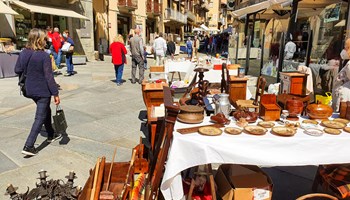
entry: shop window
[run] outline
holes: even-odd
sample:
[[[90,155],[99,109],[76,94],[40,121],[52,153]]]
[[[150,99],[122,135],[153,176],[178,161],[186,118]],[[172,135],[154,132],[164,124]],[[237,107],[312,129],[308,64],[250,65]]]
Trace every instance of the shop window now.
[[[24,48],[27,41],[28,34],[32,27],[31,17],[31,13],[27,10],[26,10],[13,6],[14,10],[20,14],[14,16],[15,21],[16,41],[17,49],[21,49]]]

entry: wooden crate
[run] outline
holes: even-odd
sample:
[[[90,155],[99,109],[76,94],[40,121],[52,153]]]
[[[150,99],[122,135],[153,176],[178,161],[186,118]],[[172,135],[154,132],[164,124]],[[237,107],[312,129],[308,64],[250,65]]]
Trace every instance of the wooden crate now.
[[[261,96],[261,100],[260,104],[259,115],[264,121],[275,121],[280,119],[280,115],[281,109],[278,105],[277,103],[277,99],[275,94],[265,94]]]

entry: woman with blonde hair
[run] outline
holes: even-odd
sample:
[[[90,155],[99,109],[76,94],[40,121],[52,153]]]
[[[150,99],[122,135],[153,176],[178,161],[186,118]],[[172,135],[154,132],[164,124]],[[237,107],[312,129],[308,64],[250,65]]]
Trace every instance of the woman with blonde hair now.
[[[112,57],[112,62],[114,65],[116,80],[116,82],[117,86],[121,86],[123,84],[122,77],[123,73],[124,65],[125,64],[127,63],[126,58],[127,51],[124,44],[124,40],[122,35],[118,34],[119,35],[115,37],[112,44],[110,46],[110,50]]]
[[[54,96],[54,102],[56,105],[60,104],[60,99],[58,93],[58,88],[53,76],[52,69],[52,65],[50,57],[44,50],[46,45],[47,35],[44,31],[34,28],[29,32],[27,46],[19,55],[15,68],[15,73],[19,75],[23,73],[26,77],[25,83],[26,93],[26,97],[31,98],[37,105],[36,109],[35,120],[33,124],[29,135],[25,143],[22,154],[30,156],[36,155],[37,151],[34,146],[37,137],[40,132],[43,124],[44,125],[48,135],[47,142],[52,142],[58,139],[63,135],[59,134],[55,134],[51,121],[51,110],[50,108],[51,96]]]

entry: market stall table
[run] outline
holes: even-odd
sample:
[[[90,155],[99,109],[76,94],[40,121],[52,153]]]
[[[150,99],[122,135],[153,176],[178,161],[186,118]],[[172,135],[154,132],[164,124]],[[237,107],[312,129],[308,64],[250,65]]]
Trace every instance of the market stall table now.
[[[270,129],[265,135],[261,136],[250,135],[245,133],[238,135],[231,135],[224,133],[219,136],[205,136],[195,133],[183,135],[175,131],[173,133],[173,140],[171,145],[161,186],[161,191],[166,199],[181,199],[183,194],[181,171],[197,165],[202,165],[210,163],[224,163],[243,164],[265,166],[297,166],[344,163],[350,163],[350,158],[346,152],[350,152],[350,134],[343,132],[339,135],[332,135],[324,134],[319,137],[311,136],[306,134],[299,128],[294,136],[290,137],[283,137],[274,135],[270,133]],[[195,126],[210,124],[209,117],[205,117],[204,123],[193,125],[176,122],[174,130]],[[231,121],[230,127],[237,125]]]
[[[0,53],[0,78],[14,77],[17,76],[14,71],[16,62],[17,62],[18,56],[18,54],[16,53]]]

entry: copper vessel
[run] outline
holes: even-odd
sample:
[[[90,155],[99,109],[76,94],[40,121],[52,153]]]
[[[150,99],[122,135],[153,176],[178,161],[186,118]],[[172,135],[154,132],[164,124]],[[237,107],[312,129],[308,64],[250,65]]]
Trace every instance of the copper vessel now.
[[[204,117],[204,108],[199,106],[193,105],[183,105],[185,106],[180,106],[180,113],[179,113],[177,118],[180,122],[192,124],[200,123],[203,121]]]
[[[307,106],[306,111],[307,115],[312,119],[326,119],[332,115],[333,111],[333,110],[330,106],[322,104],[311,104]]]
[[[293,119],[299,120],[298,119],[298,115],[300,115],[302,113],[304,106],[303,102],[300,100],[294,97],[292,99],[288,99],[286,102],[286,108],[289,112],[288,120]]]

